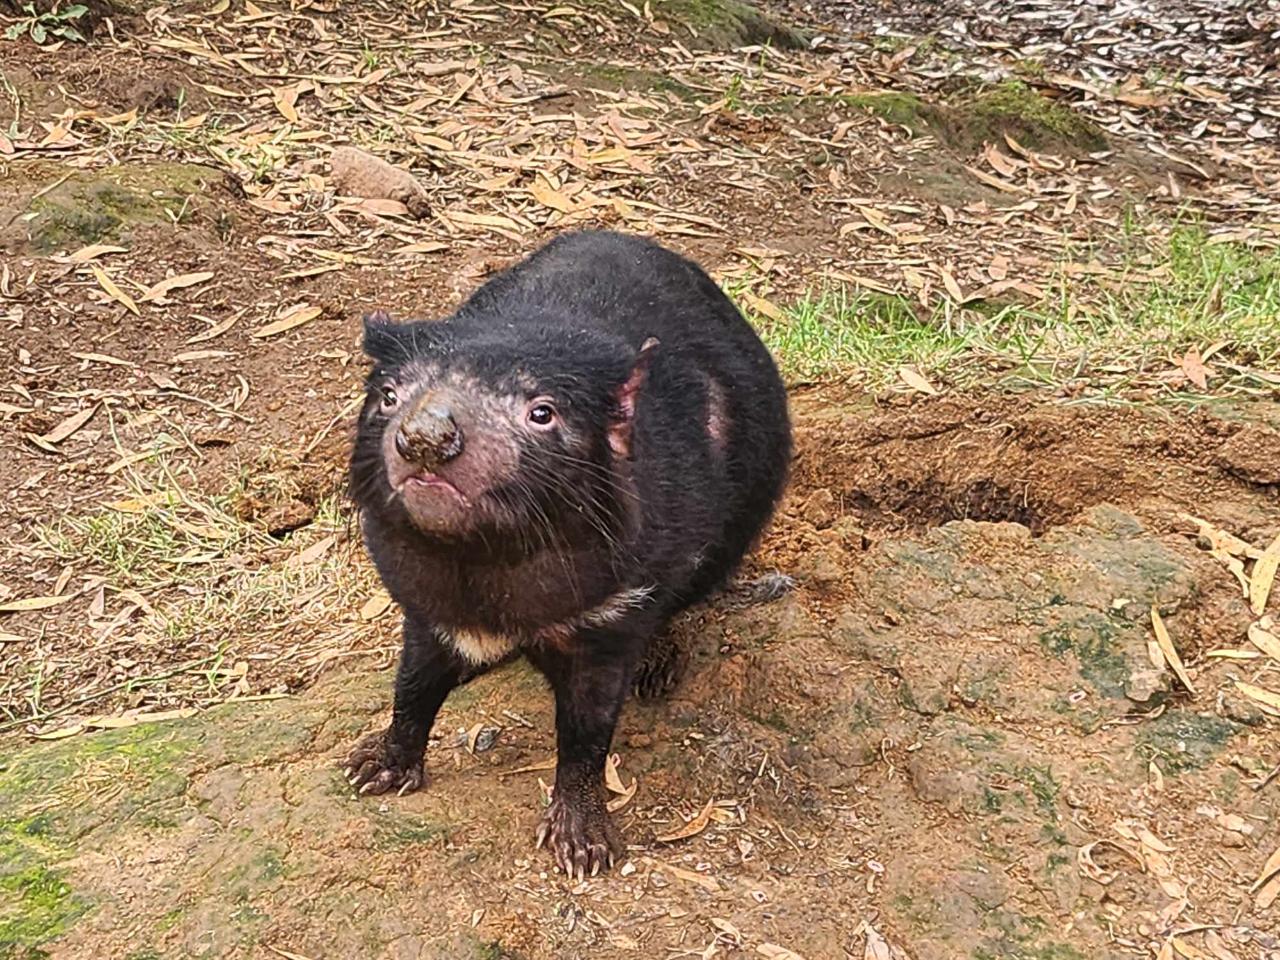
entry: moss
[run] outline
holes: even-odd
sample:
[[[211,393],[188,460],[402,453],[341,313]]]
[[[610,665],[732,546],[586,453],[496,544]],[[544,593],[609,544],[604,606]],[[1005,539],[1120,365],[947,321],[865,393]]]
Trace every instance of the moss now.
[[[1101,615],[1089,615],[1077,621],[1061,624],[1039,634],[1040,643],[1047,650],[1060,658],[1071,652],[1076,656],[1081,676],[1103,695],[1115,699],[1124,698],[1124,683],[1130,673],[1128,661],[1117,651],[1118,628]]]
[[[675,31],[683,43],[696,46],[723,49],[752,45],[772,46],[783,49],[802,49],[808,45],[804,32],[786,23],[747,0],[655,0],[651,6],[655,18],[686,28]],[[583,0],[583,5],[596,7],[605,16],[617,16],[621,10],[610,0]]]
[[[882,91],[883,92],[845,95],[838,98],[841,102],[867,110],[887,122],[907,127],[913,130],[922,129],[925,124],[924,112],[925,104],[920,98],[912,94],[896,91]]]
[[[375,826],[375,842],[380,849],[390,849],[427,844],[439,841],[448,842],[450,834],[448,826],[421,817],[386,815]]]
[[[27,223],[28,241],[34,251],[41,254],[124,237],[135,226],[143,224],[168,224],[180,222],[190,216],[190,198],[206,190],[209,183],[222,177],[217,171],[198,165],[175,163],[163,163],[147,166],[124,165],[97,171],[75,174],[32,201],[29,209],[32,216]]]
[[[61,873],[43,865],[38,864],[0,875],[0,959],[41,956],[40,947],[63,933],[71,923],[87,909],[88,905],[74,894]]]
[[[660,72],[608,63],[592,62],[578,62],[570,65],[558,72],[558,77],[563,80],[573,79],[587,86],[598,87],[605,89],[669,94],[681,100],[691,102],[698,98],[699,92]]]
[[[1144,725],[1138,733],[1138,747],[1141,754],[1157,763],[1164,773],[1174,775],[1203,768],[1218,755],[1230,739],[1242,729],[1236,723],[1214,716],[1175,711],[1168,711],[1158,718]]]
[[[1072,109],[1045,97],[1017,79],[980,90],[955,102],[950,109],[951,117],[942,117],[944,125],[956,145],[979,146],[983,141],[998,142],[1006,131],[1031,149],[1098,150],[1105,148],[1106,140],[1100,128]]]
[[[800,49],[806,46],[805,37],[800,31],[782,22],[751,3],[740,0],[668,0],[654,5],[655,15],[667,17],[689,26],[702,41],[713,47],[724,48],[748,45],[770,45],[785,49]]]

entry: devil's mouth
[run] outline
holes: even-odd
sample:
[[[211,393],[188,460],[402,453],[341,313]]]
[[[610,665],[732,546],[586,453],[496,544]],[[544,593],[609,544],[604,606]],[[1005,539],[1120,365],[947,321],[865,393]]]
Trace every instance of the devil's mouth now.
[[[439,475],[423,472],[407,476],[397,487],[397,492],[404,496],[409,496],[425,494],[431,491],[438,491],[447,493],[455,497],[464,505],[468,503],[466,496],[452,483]]]

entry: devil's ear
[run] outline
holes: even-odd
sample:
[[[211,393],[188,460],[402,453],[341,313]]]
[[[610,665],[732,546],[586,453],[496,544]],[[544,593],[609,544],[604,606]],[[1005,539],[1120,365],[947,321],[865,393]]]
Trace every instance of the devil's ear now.
[[[609,427],[608,439],[611,449],[619,458],[630,459],[634,418],[637,398],[647,378],[654,354],[660,342],[655,338],[649,338],[642,345],[633,362],[631,371],[626,380],[614,393],[614,408]]]
[[[398,335],[399,325],[395,323],[387,312],[380,310],[363,315],[363,350],[370,357],[376,360],[392,363],[402,359],[403,349]]]

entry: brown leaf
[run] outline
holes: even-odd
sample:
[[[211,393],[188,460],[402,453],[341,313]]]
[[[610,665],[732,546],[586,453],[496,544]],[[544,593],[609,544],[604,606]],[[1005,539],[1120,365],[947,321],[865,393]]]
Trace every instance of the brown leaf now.
[[[301,303],[292,307],[276,320],[254,331],[251,336],[258,339],[271,337],[295,328],[314,320],[322,314],[322,308],[305,303]]]
[[[140,303],[156,300],[173,290],[201,284],[213,278],[214,272],[197,272],[173,276],[161,281],[151,287],[139,298]]]
[[[540,181],[536,179],[530,188],[530,193],[539,204],[563,213],[573,213],[579,208],[571,198],[560,192],[551,188]]]
[[[745,291],[742,296],[746,303],[756,312],[777,322],[785,322],[785,313],[776,305],[764,298]]]
[[[1210,371],[1205,365],[1198,349],[1191,348],[1180,361],[1180,365],[1183,372],[1194,385],[1201,390],[1207,390],[1207,381]]]
[[[38,437],[28,435],[31,439],[41,441],[43,445],[56,445],[71,436],[85,425],[93,416],[97,409],[97,404],[93,405],[66,418],[47,433]]]
[[[714,806],[714,799],[710,799],[700,813],[682,826],[668,833],[655,837],[658,842],[671,842],[691,837],[701,832],[708,826]]]
[[[86,262],[111,253],[128,252],[128,248],[124,247],[100,244],[94,244],[80,249],[69,255],[66,259],[70,262]]]
[[[296,85],[272,88],[273,101],[277,109],[284,118],[291,123],[297,123],[299,118],[295,107],[299,92]]]
[[[207,341],[215,338],[230,330],[244,314],[245,310],[241,310],[225,320],[187,339],[185,343],[189,345]]]
[[[945,288],[952,299],[959,304],[963,304],[966,299],[956,279],[952,273],[944,267],[937,267],[938,271],[942,279]]]
[[[1194,696],[1196,691],[1193,686],[1177,651],[1173,645],[1166,627],[1156,607],[1152,605],[1151,610],[1151,617],[1157,643],[1165,660],[1186,689]]]
[[[1250,887],[1250,892],[1256,892],[1275,876],[1280,873],[1280,847],[1277,847],[1268,858],[1261,871],[1258,878]]]

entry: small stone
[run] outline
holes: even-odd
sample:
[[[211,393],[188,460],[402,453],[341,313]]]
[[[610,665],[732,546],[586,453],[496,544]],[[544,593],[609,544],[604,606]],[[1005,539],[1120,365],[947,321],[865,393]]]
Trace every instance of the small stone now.
[[[621,866],[620,871],[621,876],[625,877],[630,876],[635,873],[637,868],[635,866],[631,861],[628,861]]]
[[[839,552],[828,549],[819,549],[810,553],[799,562],[797,571],[801,580],[810,586],[820,588],[826,588],[840,581],[844,575],[844,571],[837,559]]]
[[[1146,705],[1155,705],[1162,701],[1168,693],[1168,679],[1164,671],[1148,666],[1139,666],[1132,671],[1124,683],[1124,691],[1127,698],[1136,703]]]

